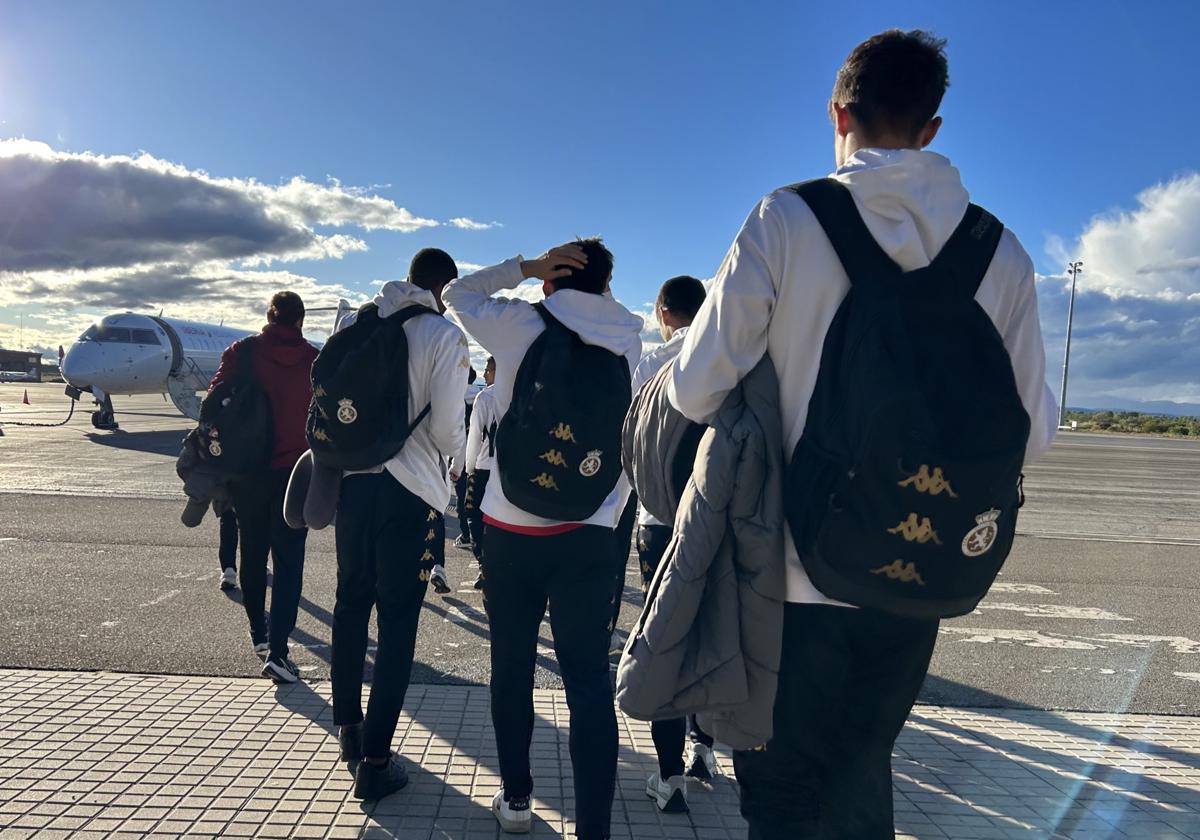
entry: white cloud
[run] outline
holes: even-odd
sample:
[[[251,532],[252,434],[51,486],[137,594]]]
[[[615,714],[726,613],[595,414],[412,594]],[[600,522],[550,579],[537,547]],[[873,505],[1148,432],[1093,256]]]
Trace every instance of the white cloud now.
[[[498,222],[479,222],[466,217],[457,217],[449,220],[449,224],[457,228],[474,231],[485,230],[503,226]]]
[[[1132,211],[1107,213],[1091,220],[1074,243],[1053,237],[1047,244],[1048,253],[1060,260],[1083,259],[1075,308],[1068,404],[1102,403],[1105,396],[1142,400],[1168,400],[1187,403],[1200,402],[1200,173],[1191,173],[1154,186],[1137,195],[1138,207]],[[1047,349],[1047,377],[1057,393],[1065,343],[1069,277],[1038,276],[1038,294]]]

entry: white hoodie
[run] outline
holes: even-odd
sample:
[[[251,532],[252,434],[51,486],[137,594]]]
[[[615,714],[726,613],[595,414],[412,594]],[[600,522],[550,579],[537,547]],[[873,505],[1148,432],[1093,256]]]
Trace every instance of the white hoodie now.
[[[494,293],[520,285],[524,280],[520,267],[523,257],[517,256],[503,263],[455,280],[444,289],[442,297],[451,315],[497,360],[494,384],[494,417],[502,418],[510,406],[517,371],[529,347],[545,328],[542,318],[527,301],[492,297]],[[626,357],[631,372],[640,358],[642,320],[609,296],[564,289],[545,298],[545,306],[564,326],[578,334],[582,341]],[[481,508],[484,514],[499,522],[526,528],[550,528],[563,523],[534,516],[515,506],[504,495],[500,479],[489,480]],[[628,483],[622,479],[597,512],[580,524],[614,527],[629,492]]]
[[[366,472],[381,472],[385,467],[397,481],[440,513],[446,508],[452,492],[446,462],[465,447],[465,393],[470,365],[467,339],[456,325],[439,315],[419,315],[402,324],[408,341],[409,417],[413,420],[429,404],[430,412],[416,428],[399,453],[384,464]],[[405,281],[388,281],[374,298],[380,317],[387,317],[408,306],[421,305],[438,310],[434,294]],[[338,325],[341,330],[354,321],[355,314],[351,314]]]
[[[469,426],[465,460],[465,469],[468,474],[478,471],[490,471],[495,468],[494,443],[490,437],[493,423],[498,424],[500,418],[495,414],[494,403],[494,386],[486,386],[475,399]]]
[[[714,280],[707,299],[691,325],[668,386],[669,399],[686,417],[704,423],[716,413],[728,392],[768,352],[779,376],[785,452],[789,458],[802,434],[828,328],[849,287],[849,279],[807,203],[786,188],[762,198],[743,225]],[[929,265],[961,221],[969,201],[958,172],[944,156],[924,151],[860,149],[833,175],[848,187],[869,230],[881,247],[906,272]],[[1031,260],[1011,231],[1006,230],[975,298],[997,327],[1011,358],[1019,392],[1032,423],[1025,461],[1032,461],[1048,447],[1056,428],[1057,408],[1045,381],[1045,363]],[[788,602],[836,603],[819,592],[806,576],[789,533],[785,528]]]

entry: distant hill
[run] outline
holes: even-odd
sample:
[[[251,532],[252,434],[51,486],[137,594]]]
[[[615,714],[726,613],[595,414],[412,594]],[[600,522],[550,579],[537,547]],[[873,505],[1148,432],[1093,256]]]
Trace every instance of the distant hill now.
[[[1200,404],[1188,403],[1179,403],[1165,400],[1151,401],[1141,401],[1115,397],[1100,396],[1070,401],[1069,410],[1105,411],[1123,411],[1175,417],[1200,417]]]

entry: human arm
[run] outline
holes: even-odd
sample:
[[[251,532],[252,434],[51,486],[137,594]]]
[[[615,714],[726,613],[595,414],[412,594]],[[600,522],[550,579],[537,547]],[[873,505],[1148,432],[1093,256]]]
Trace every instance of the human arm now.
[[[218,367],[209,385],[209,393],[220,384],[233,378],[237,375],[238,360],[237,343],[235,342],[223,351]]]
[[[429,430],[434,444],[440,454],[448,460],[460,454],[465,446],[465,404],[464,397],[467,386],[467,373],[470,367],[466,337],[455,327],[439,330],[435,344],[429,391],[430,395]]]
[[[695,422],[706,423],[717,413],[726,396],[761,359],[767,348],[768,329],[777,294],[776,284],[783,271],[785,235],[779,212],[768,195],[750,214],[729,250],[702,306],[688,331],[668,383],[668,399],[681,413]]]
[[[1030,464],[1048,449],[1057,431],[1058,419],[1057,402],[1045,380],[1045,353],[1038,311],[1034,267],[1027,254],[1022,253],[1021,274],[1011,315],[1002,331],[1002,339],[1011,359],[1018,392],[1030,420],[1030,430],[1024,462]]]
[[[466,472],[470,474],[475,472],[479,453],[481,448],[483,431],[486,427],[487,417],[491,413],[487,410],[490,403],[490,392],[484,389],[476,399],[470,422],[467,438],[465,465]]]
[[[483,347],[493,353],[502,348],[515,331],[520,332],[532,326],[540,331],[544,324],[527,301],[492,297],[498,292],[516,287],[527,279],[553,280],[563,276],[570,270],[555,267],[559,265],[581,266],[582,251],[575,246],[560,246],[533,260],[525,260],[519,255],[504,262],[454,280],[442,291],[442,298],[450,315]]]

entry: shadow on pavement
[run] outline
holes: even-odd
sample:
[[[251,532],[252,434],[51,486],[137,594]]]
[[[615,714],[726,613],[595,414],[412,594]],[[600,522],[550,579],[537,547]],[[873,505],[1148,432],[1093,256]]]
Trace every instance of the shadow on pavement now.
[[[164,455],[177,456],[186,433],[178,430],[126,432],[120,429],[109,432],[89,432],[84,436],[90,441],[100,445],[121,449]]]

